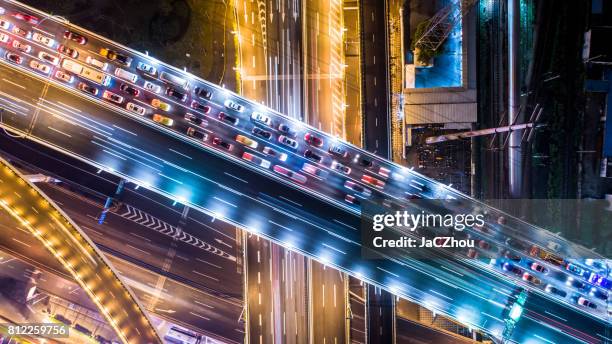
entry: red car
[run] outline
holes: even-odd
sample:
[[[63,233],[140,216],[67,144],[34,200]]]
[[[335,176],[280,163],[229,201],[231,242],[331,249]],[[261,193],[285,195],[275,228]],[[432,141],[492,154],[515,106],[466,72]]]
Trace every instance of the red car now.
[[[135,97],[139,95],[140,94],[140,90],[136,89],[136,88],[131,86],[127,84],[121,84],[120,89],[122,91],[131,95]]]
[[[306,176],[302,175],[303,174],[296,173],[284,167],[279,165],[272,166],[274,171],[294,181],[304,184],[308,181],[307,180]]]
[[[85,45],[87,42],[87,38],[79,34],[69,31],[65,31],[64,34],[64,38],[71,40],[78,43],[78,44]]]
[[[213,137],[212,143],[217,146],[219,146],[229,151],[231,151],[233,147],[233,145],[228,143],[227,142],[222,140],[221,138],[215,137],[214,139]]]
[[[527,272],[525,272],[522,277],[523,280],[530,283],[534,285],[539,285],[541,284],[541,280],[536,277],[532,275]]]
[[[8,60],[16,64],[21,64],[23,60],[22,60],[21,56],[11,52],[7,52],[5,56],[7,60]]]
[[[73,58],[76,59],[78,56],[78,51],[74,50],[76,49],[69,48],[63,45],[59,45],[58,47],[58,51],[63,54]]]
[[[22,20],[34,25],[36,25],[39,23],[39,19],[37,17],[23,13],[19,12],[17,12],[12,16],[20,20]]]
[[[375,178],[368,175],[363,175],[361,179],[362,181],[371,185],[375,187],[382,188],[385,186],[385,182]]]
[[[320,147],[323,145],[323,140],[320,138],[310,133],[306,133],[304,137],[304,140],[309,144],[313,146]]]
[[[207,114],[210,112],[211,108],[208,106],[202,104],[194,100],[193,102],[192,100],[191,107],[193,108],[201,111],[205,114]]]

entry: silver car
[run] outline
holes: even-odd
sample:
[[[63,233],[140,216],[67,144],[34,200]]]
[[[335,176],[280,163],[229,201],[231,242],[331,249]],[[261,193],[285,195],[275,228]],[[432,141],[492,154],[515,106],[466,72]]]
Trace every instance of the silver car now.
[[[284,145],[293,149],[297,149],[298,146],[298,142],[295,140],[288,137],[284,135],[280,135],[278,139],[278,142]]]
[[[244,110],[244,106],[241,105],[234,102],[234,101],[227,99],[224,104],[227,108],[238,112],[242,112]]]

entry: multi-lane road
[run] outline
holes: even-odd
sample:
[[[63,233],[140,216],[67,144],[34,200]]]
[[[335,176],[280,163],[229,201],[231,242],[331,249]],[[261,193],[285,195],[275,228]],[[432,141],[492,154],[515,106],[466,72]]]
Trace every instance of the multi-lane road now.
[[[309,150],[322,157],[322,164],[317,165],[330,175],[324,180],[309,175],[304,186],[311,191],[298,194],[283,176],[261,169],[253,173],[254,168],[247,168],[235,160],[244,151],[262,154],[234,142],[233,157],[220,155],[218,150],[203,149],[192,142],[175,138],[175,132],[160,135],[159,127],[151,128],[151,122],[142,117],[118,113],[119,109],[79,95],[75,90],[32,77],[31,72],[18,67],[9,67],[4,60],[1,73],[9,81],[3,85],[4,125],[118,174],[129,176],[136,182],[171,195],[178,200],[196,205],[201,210],[206,210],[251,230],[256,231],[325,262],[355,273],[362,270],[364,280],[375,281],[395,290],[395,292],[417,299],[424,298],[413,288],[413,275],[422,275],[416,280],[430,282],[426,276],[435,271],[438,278],[445,276],[447,281],[458,273],[471,276],[462,280],[460,285],[480,285],[484,277],[492,278],[487,292],[496,294],[502,307],[508,302],[507,295],[495,291],[512,289],[512,283],[501,280],[497,273],[475,270],[471,263],[448,263],[444,268],[429,266],[424,269],[417,266],[423,263],[388,260],[377,266],[377,263],[359,261],[357,206],[344,202],[347,192],[353,193],[343,186],[347,177],[363,187],[370,188],[360,175],[386,180],[386,187],[372,188],[372,200],[390,199],[398,202],[405,198],[406,188],[424,197],[455,197],[461,199],[460,206],[473,207],[473,200],[409,171],[380,160],[356,148],[340,143],[342,147],[354,156],[358,153],[373,161],[373,168],[346,161],[353,169],[348,177],[336,171],[329,171],[330,155],[324,150],[309,146],[300,139],[298,154],[273,142],[255,138],[259,147],[267,145],[286,153],[290,158],[286,163],[274,162],[298,171],[306,160],[300,155]],[[250,132],[253,126],[245,116],[226,110],[222,104],[226,97],[242,104],[258,107],[205,83],[196,82],[215,91],[212,101],[206,103],[216,110],[206,118],[211,134],[230,140],[239,129],[245,136],[255,137]],[[316,130],[301,126],[264,108],[260,109],[274,119],[299,129],[299,135],[310,132],[323,138],[324,149],[337,144],[332,139]],[[552,237],[509,217],[505,225],[493,225],[496,230],[523,227],[523,230],[532,230],[532,240],[546,243]],[[449,301],[433,295],[448,287],[434,283],[436,292],[431,295],[440,302],[433,306],[453,316],[465,318],[463,305],[454,310],[448,305]],[[475,298],[466,304],[487,304],[490,296],[486,294],[474,295],[473,288],[453,288],[452,293],[463,293],[469,299]],[[486,315],[471,315],[467,321],[492,332],[496,327]],[[214,116],[220,111],[230,112],[233,116],[241,116],[240,126],[236,127],[217,121]],[[180,120],[182,111],[187,111],[180,103],[168,101],[182,110],[177,113],[168,113],[185,132],[186,122]],[[150,59],[113,45],[113,48],[152,63]],[[274,196],[261,187],[274,178]],[[381,175],[381,165],[391,170],[390,179]],[[498,318],[503,312],[500,308],[486,313]],[[205,166],[194,162],[204,155],[209,162]],[[562,256],[575,247],[564,244],[561,249]],[[268,210],[246,213],[237,209],[253,208]],[[158,69],[181,73],[158,63]],[[312,196],[326,194],[324,203]],[[96,44],[107,46],[113,43],[96,40]],[[312,233],[322,233],[320,238],[314,239]],[[144,92],[144,100],[153,96]],[[212,197],[204,197],[203,193],[212,193]],[[44,26],[51,31],[53,25]],[[90,43],[95,42],[90,33]],[[63,30],[60,26],[52,30]]]
[[[237,1],[237,8],[239,31],[239,43],[241,58],[241,65],[242,95],[296,119],[303,120],[302,87],[301,20],[301,1]]]
[[[181,223],[182,205],[172,206],[171,202],[141,188],[137,190],[130,188],[125,189],[120,203],[113,205],[102,225],[97,222],[103,209],[104,199],[99,191],[111,189],[115,182],[111,176],[90,171],[88,166],[80,166],[79,162],[63,165],[63,161],[52,161],[46,165],[66,175],[89,180],[89,189],[70,183],[51,184],[39,183],[38,186],[62,208],[108,256],[113,257],[114,266],[124,266],[131,283],[149,294],[141,301],[147,309],[166,317],[170,314],[180,322],[205,333],[234,342],[240,342],[245,333],[238,321],[242,308],[242,268],[236,259],[242,253],[236,245],[236,228],[218,221],[214,222],[200,213],[194,212],[182,220],[182,234],[176,232]],[[4,248],[16,251],[39,262],[48,262],[47,270],[61,272],[62,266],[48,259],[45,250],[38,249],[34,238],[15,230],[14,236],[8,234],[1,244]],[[37,162],[50,158],[39,152],[30,151],[25,145],[19,154]],[[203,307],[182,312],[189,302]],[[177,305],[168,304],[168,295],[180,296],[173,302]],[[171,287],[175,290],[170,295],[167,290]],[[194,292],[198,294],[198,298],[192,298]],[[168,312],[154,311],[161,308]]]
[[[310,315],[312,324],[312,335],[316,343],[343,343],[347,342],[346,334],[347,296],[345,281],[347,277],[344,273],[326,266],[315,261],[311,260],[309,269],[310,275],[309,281],[310,283],[309,290],[311,291],[309,300],[312,311]]]
[[[128,257],[115,258],[112,253],[106,255],[147,310],[158,315],[225,341],[238,343],[242,341],[244,334],[237,320],[243,307],[237,302],[224,299],[206,292],[202,287],[193,287],[183,279],[173,279],[157,273]],[[19,257],[25,257],[39,268],[71,280],[69,276],[63,272],[63,267],[52,258],[44,249],[40,249],[35,238],[30,234],[13,226],[11,221],[3,216],[3,234],[0,244],[2,248],[9,251]],[[39,288],[52,293],[57,293],[51,280],[49,285],[39,283]],[[88,234],[93,234],[89,229]]]
[[[390,134],[391,130],[389,108],[389,99],[387,52],[386,20],[385,5],[388,1],[364,0],[362,4],[362,44],[363,76],[364,80],[363,99],[364,108],[362,128],[367,128],[364,132],[363,140],[365,149],[375,153],[380,156],[390,158],[391,154]]]
[[[303,42],[305,85],[304,100],[305,104],[306,122],[334,137],[346,137],[345,118],[344,79],[343,39],[344,29],[342,18],[342,1],[335,0],[331,1],[319,0],[315,1],[304,1]]]

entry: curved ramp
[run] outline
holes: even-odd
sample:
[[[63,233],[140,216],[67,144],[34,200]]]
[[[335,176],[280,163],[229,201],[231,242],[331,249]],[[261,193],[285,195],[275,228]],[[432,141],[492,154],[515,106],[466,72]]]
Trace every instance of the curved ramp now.
[[[124,344],[157,344],[162,342],[142,307],[129,289],[121,280],[110,264],[85,234],[50,200],[34,185],[29,182],[13,167],[5,160],[0,157],[0,206],[32,233],[62,264],[89,296],[109,323]]]

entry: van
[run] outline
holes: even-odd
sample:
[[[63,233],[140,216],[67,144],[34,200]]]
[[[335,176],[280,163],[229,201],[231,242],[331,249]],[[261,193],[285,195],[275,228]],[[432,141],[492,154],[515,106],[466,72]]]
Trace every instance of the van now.
[[[75,74],[79,74],[83,71],[83,66],[79,63],[75,61],[68,59],[64,59],[62,62],[62,68]]]
[[[165,72],[161,72],[160,75],[160,80],[161,80],[166,83],[169,84],[185,89],[187,89],[190,83],[186,80],[177,76]]]
[[[108,67],[108,63],[103,62],[93,58],[90,56],[89,55],[86,59],[86,63],[87,63],[91,65],[104,71],[106,71],[107,67]]]
[[[127,71],[121,68],[116,68],[114,73],[115,75],[116,76],[120,78],[131,82],[134,83],[137,81],[138,77],[137,75]]]
[[[111,78],[110,76],[103,73],[99,71],[92,69],[93,68],[84,67],[82,71],[79,75],[82,77],[99,84],[104,86],[108,86],[110,84]]]

